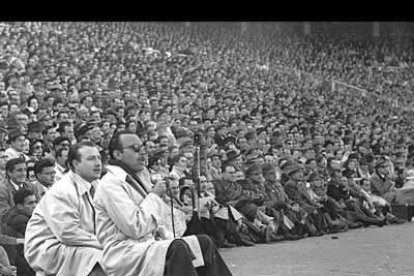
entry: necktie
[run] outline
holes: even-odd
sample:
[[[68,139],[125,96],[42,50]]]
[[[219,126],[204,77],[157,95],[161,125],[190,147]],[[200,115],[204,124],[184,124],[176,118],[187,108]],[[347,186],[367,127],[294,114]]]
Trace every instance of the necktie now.
[[[94,198],[95,190],[94,186],[92,185],[91,184],[90,193],[91,197]]]

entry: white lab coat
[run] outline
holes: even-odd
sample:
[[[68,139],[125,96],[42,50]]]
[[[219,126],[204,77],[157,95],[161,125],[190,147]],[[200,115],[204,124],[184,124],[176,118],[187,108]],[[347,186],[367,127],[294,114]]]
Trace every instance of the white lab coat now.
[[[168,206],[159,196],[153,193],[148,193],[133,179],[133,183],[138,189],[134,189],[126,180],[127,174],[122,168],[116,166],[108,166],[108,172],[102,179],[95,194],[95,205],[97,213],[97,235],[98,239],[104,247],[102,265],[106,273],[110,276],[120,275],[131,276],[163,276],[167,251],[173,239],[171,231],[167,230],[167,220],[172,219],[168,215],[169,211]],[[197,258],[193,263],[196,267],[204,264],[200,247],[196,236],[183,238],[188,244]]]
[[[69,172],[59,181],[54,184],[44,196],[35,209],[31,218],[28,223],[25,235],[25,257],[30,265],[37,273],[50,274],[60,276],[87,276],[92,270],[95,265],[101,258],[102,252],[102,248],[95,235],[94,210],[92,206],[92,199],[89,193],[91,185],[76,174]]]

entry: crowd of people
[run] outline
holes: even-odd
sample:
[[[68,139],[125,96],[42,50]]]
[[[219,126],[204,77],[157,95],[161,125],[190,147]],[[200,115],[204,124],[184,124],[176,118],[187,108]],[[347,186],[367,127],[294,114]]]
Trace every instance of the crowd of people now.
[[[238,24],[193,23],[147,23],[19,22],[0,24],[0,202],[1,228],[0,275],[106,275],[128,275],[134,272],[141,275],[231,275],[215,248],[242,246],[291,240],[342,232],[357,228],[402,223],[406,220],[393,216],[392,205],[414,203],[414,130],[412,126],[413,46],[411,40],[400,39],[397,45],[389,38],[357,38],[321,33],[306,36],[282,29],[276,30],[271,23],[257,24],[242,33]],[[174,263],[189,264],[178,271]],[[332,89],[331,82],[346,83]],[[196,250],[202,253],[201,264]]]

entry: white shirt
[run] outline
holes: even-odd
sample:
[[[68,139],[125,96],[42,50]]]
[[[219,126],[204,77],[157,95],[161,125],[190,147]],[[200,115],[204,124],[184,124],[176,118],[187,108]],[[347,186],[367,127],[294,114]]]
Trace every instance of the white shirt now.
[[[17,192],[18,189],[19,191],[21,186],[16,184],[12,181],[10,181],[10,182]]]

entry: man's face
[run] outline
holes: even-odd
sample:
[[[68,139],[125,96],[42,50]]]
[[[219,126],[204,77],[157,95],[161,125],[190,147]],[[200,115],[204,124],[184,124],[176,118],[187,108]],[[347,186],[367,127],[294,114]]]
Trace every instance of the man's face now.
[[[16,115],[16,120],[20,127],[21,126],[27,126],[29,122],[29,119],[27,115],[23,114],[20,114]]]
[[[95,122],[99,122],[98,123],[102,120],[101,119],[100,113],[96,112],[91,115],[91,120]]]
[[[136,134],[123,134],[120,138],[121,149],[117,150],[114,153],[116,158],[124,163],[132,170],[136,172],[142,171],[146,165],[147,157],[147,153],[145,149],[146,148],[142,146],[142,142]]]
[[[183,156],[181,157],[180,157],[177,163],[177,166],[181,168],[186,168],[187,166],[187,158]]]
[[[7,118],[9,109],[8,105],[4,105],[0,107],[0,112],[3,118]]]
[[[19,163],[21,164],[17,164],[12,171],[9,171],[7,172],[9,176],[11,181],[17,184],[23,183],[26,181],[27,171],[26,164],[24,163]]]
[[[370,192],[371,190],[371,184],[369,180],[365,179],[363,182],[363,185],[362,183],[361,188],[365,191]]]
[[[67,122],[69,121],[69,117],[68,113],[61,113],[59,116],[58,123]]]
[[[222,164],[220,157],[221,156],[213,156],[212,161],[212,163],[213,167],[217,168],[221,168]]]
[[[249,176],[249,178],[255,182],[256,183],[262,183],[264,180],[263,175],[261,171],[262,170],[255,170],[257,171],[253,171]]]
[[[22,135],[20,135],[20,136],[16,138],[12,143],[11,141],[11,146],[15,149],[20,152],[23,152],[25,147],[25,137]]]
[[[55,182],[55,176],[56,174],[55,169],[52,165],[51,167],[47,167],[43,168],[42,172],[41,172],[38,174],[36,176],[40,182],[50,186]]]
[[[235,181],[236,177],[236,171],[234,167],[229,166],[228,168],[227,166],[223,174],[223,179],[229,181],[233,181],[231,182]]]
[[[270,170],[263,174],[264,179],[267,181],[272,183],[276,181],[276,170]]]
[[[3,150],[1,151],[0,152],[0,171],[4,171],[5,167],[6,164],[9,159],[9,157],[7,153]]]
[[[63,137],[66,137],[72,140],[74,137],[74,127],[71,125],[69,125],[65,127],[65,131],[62,134]]]
[[[45,137],[44,136],[45,140],[49,141],[53,141],[57,136],[57,132],[56,132],[55,128],[50,128],[50,130],[49,128]]]
[[[94,126],[96,127],[93,127],[91,131],[91,135],[92,139],[96,140],[100,140],[102,137],[102,133],[99,127],[98,126]]]
[[[379,173],[383,175],[388,175],[389,171],[388,166],[384,165],[382,165],[377,168]]]
[[[24,200],[24,203],[22,204],[18,204],[18,208],[25,214],[30,217],[32,214],[37,204],[37,201],[35,195],[29,195],[31,196],[27,196]]]
[[[60,148],[64,148],[68,150],[69,150],[70,146],[70,142],[65,140],[63,141],[59,144],[56,146],[56,151],[60,149]]]
[[[110,123],[108,122],[104,122],[101,128],[101,129],[104,135],[106,135],[110,133]]]
[[[57,163],[61,166],[65,168],[66,167],[66,163],[68,155],[68,150],[64,150],[61,152],[61,156],[56,158]]]
[[[297,170],[297,171],[292,173],[291,175],[291,179],[297,181],[301,181],[303,178],[303,174],[302,170]]]
[[[99,152],[96,147],[91,147],[87,146],[80,149],[79,152],[80,156],[80,160],[75,160],[73,161],[75,172],[84,179],[89,182],[94,181],[100,178],[101,174],[101,157]]]

